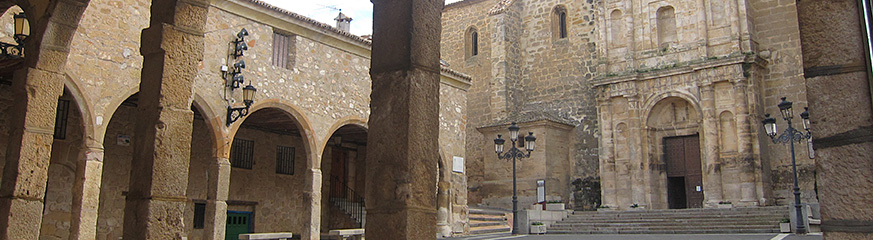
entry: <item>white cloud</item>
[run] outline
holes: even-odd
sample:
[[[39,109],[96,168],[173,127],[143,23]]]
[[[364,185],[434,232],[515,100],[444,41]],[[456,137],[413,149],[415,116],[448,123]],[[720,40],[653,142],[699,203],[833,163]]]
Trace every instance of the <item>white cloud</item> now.
[[[368,35],[372,33],[372,3],[368,0],[268,0],[261,0],[267,3],[296,13],[330,25],[335,27],[335,22],[334,18],[338,15],[339,9],[346,15],[352,18],[351,27],[351,33],[358,35]],[[446,4],[460,1],[462,0],[445,0]]]

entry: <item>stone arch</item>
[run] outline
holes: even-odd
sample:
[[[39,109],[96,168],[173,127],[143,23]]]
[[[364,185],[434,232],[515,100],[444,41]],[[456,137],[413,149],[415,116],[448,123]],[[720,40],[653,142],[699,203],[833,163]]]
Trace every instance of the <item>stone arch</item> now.
[[[311,122],[298,107],[279,99],[268,99],[266,100],[256,101],[254,105],[250,108],[249,112],[253,113],[259,110],[269,108],[276,108],[288,114],[295,122],[300,130],[304,140],[305,153],[307,157],[307,168],[317,168],[320,164],[318,160],[319,157],[314,148],[317,144],[315,131],[312,127]],[[240,118],[237,122],[233,123],[228,129],[227,139],[232,140],[236,135],[239,130],[241,123],[247,118]],[[221,156],[226,157],[230,157],[230,147],[220,152]]]
[[[474,56],[479,55],[480,45],[480,40],[478,31],[475,26],[471,26],[466,30],[464,39],[465,45],[465,58],[468,59]]]
[[[553,40],[559,40],[568,38],[569,34],[569,19],[567,7],[563,5],[556,5],[553,9],[551,15],[551,22],[552,36]]]
[[[702,199],[702,195],[687,194],[683,189],[681,196],[689,197],[668,197],[688,181],[693,182],[699,181],[702,171],[689,171],[689,175],[672,176],[668,174],[671,165],[667,158],[673,156],[666,153],[664,149],[673,146],[679,146],[686,151],[690,148],[700,149],[701,115],[700,108],[692,99],[692,95],[681,94],[677,92],[669,92],[661,95],[646,104],[644,123],[647,129],[643,145],[647,147],[647,152],[644,156],[650,166],[660,166],[652,169],[657,169],[652,171],[650,186],[655,196],[652,200],[653,206],[660,208],[676,208],[695,207],[703,201],[698,202],[697,197]],[[679,160],[680,167],[689,169],[698,168],[704,163],[698,151],[698,161]],[[688,157],[682,153],[681,159]]]
[[[330,140],[330,136],[340,128],[347,125],[353,125],[361,127],[365,129],[368,129],[367,119],[356,116],[348,116],[341,119],[336,122],[329,128],[327,132],[329,135],[324,136],[318,146],[317,151],[323,151]]]
[[[95,135],[98,139],[97,141],[101,143],[101,144],[105,142],[104,136],[108,128],[108,125],[112,120],[115,116],[115,114],[119,107],[126,101],[134,95],[138,93],[139,89],[139,85],[133,85],[116,94],[112,94],[110,99],[101,112],[95,114],[95,124],[97,124],[95,128]]]
[[[700,100],[693,94],[689,92],[685,91],[674,90],[665,92],[649,97],[642,107],[642,111],[640,116],[644,116],[646,117],[645,121],[649,117],[656,104],[667,98],[674,97],[683,99],[689,103],[692,106],[699,116],[702,116],[702,109],[700,105]]]
[[[720,144],[718,144],[722,153],[729,152],[736,152],[738,145],[737,127],[736,120],[733,113],[729,111],[724,111],[719,114],[719,138]]]
[[[625,23],[622,11],[619,9],[615,9],[610,13],[609,23],[610,23],[609,29],[610,33],[609,35],[609,40],[610,46],[616,47],[624,45],[624,35]]]
[[[674,7],[668,5],[659,8],[656,13],[656,19],[658,46],[662,48],[670,47],[668,45],[678,42],[676,19],[675,11]]]
[[[337,126],[331,127],[330,136],[325,137],[326,142],[322,150],[321,170],[323,174],[322,187],[322,226],[323,232],[330,229],[356,228],[363,227],[364,217],[363,206],[365,202],[367,163],[367,141],[369,129],[360,117],[348,117],[338,121]]]
[[[102,141],[95,129],[92,106],[81,90],[78,84],[68,76],[67,77],[65,83],[65,88],[70,95],[71,98],[75,100],[82,119],[82,123],[84,127],[85,143],[88,146],[95,146],[100,145],[102,148]]]
[[[191,106],[192,110],[196,108],[205,120],[208,129],[212,137],[212,148],[214,151],[213,156],[220,157],[222,152],[223,154],[225,148],[229,148],[229,144],[226,144],[224,128],[220,127],[224,125],[224,118],[216,113],[214,109],[207,100],[202,97],[199,93],[195,92],[193,96],[194,99]]]

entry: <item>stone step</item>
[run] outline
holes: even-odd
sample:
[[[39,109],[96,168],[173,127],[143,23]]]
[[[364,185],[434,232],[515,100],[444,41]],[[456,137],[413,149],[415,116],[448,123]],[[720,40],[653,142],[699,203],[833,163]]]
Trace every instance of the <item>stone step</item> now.
[[[701,233],[773,233],[779,231],[778,223],[782,219],[787,217],[787,211],[785,207],[777,207],[716,209],[645,210],[613,211],[589,212],[575,212],[567,219],[550,225],[547,232],[551,234],[569,233],[576,234],[615,234],[628,233],[646,234]]]
[[[497,221],[501,222],[505,221],[505,217],[503,216],[492,216],[474,215],[470,215],[468,216],[470,220],[485,221]]]
[[[503,221],[482,221],[470,220],[470,227],[472,228],[474,227],[489,226],[503,225],[507,224]]]
[[[484,215],[499,216],[503,216],[507,213],[498,210],[484,209],[478,209],[470,208],[469,210],[469,214],[472,215]]]
[[[485,226],[481,227],[471,228],[470,234],[473,235],[492,233],[505,232],[510,232],[511,228],[508,226],[503,225],[500,225],[496,226]]]

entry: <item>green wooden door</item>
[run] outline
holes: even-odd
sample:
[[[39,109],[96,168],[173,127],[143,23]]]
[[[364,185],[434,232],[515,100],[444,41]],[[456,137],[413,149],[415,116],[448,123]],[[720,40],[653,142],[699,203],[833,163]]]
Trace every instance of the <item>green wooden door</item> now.
[[[227,213],[226,234],[225,240],[238,240],[239,234],[251,233],[252,212],[247,212],[229,211]]]

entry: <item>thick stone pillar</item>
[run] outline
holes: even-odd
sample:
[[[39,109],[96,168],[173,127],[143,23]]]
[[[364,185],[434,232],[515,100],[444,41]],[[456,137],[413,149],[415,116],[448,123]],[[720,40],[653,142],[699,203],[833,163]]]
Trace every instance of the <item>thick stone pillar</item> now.
[[[703,174],[704,188],[704,204],[708,207],[716,207],[724,198],[723,194],[721,173],[722,164],[719,159],[719,149],[718,120],[716,116],[715,99],[714,90],[712,85],[701,86],[701,97],[702,119],[703,123],[702,127],[703,147],[701,148],[705,170]]]
[[[601,118],[601,149],[599,156],[600,160],[601,190],[602,194],[602,206],[608,206],[609,208],[616,209],[618,205],[616,186],[616,177],[613,135],[613,126],[611,114],[611,106],[608,99],[604,100],[601,100],[599,106],[599,114]]]
[[[203,28],[205,24],[208,3],[200,0],[177,1],[173,0],[153,0],[151,7],[151,25],[142,32],[141,53],[144,57],[135,134],[138,140],[134,142],[134,154],[131,168],[129,192],[126,199],[124,218],[124,239],[180,239],[186,236],[183,218],[187,201],[187,188],[193,118],[190,105],[193,100],[193,86],[199,64],[203,59],[204,39]]]
[[[371,72],[372,81],[371,110],[369,125],[366,180],[367,239],[434,239],[436,235],[436,187],[439,152],[438,138],[439,134],[439,70],[440,16],[444,0],[372,0],[374,7],[374,38],[372,51]]]
[[[70,239],[96,239],[97,222],[102,178],[102,176],[104,150],[102,146],[90,146],[85,148],[81,161],[77,164],[76,177],[76,182],[74,186],[73,195]]]
[[[214,162],[209,165],[208,176],[212,176],[208,180],[207,198],[205,216],[206,221],[204,222],[205,238],[215,240],[223,240],[225,238],[227,207],[227,201],[229,194],[229,190],[231,167],[228,157],[216,157]]]
[[[741,199],[738,206],[757,206],[756,172],[759,165],[754,157],[752,145],[753,138],[750,119],[749,109],[749,102],[747,94],[747,86],[745,81],[739,81],[734,84],[736,107],[736,115],[735,115],[737,131],[737,144],[738,158],[741,175],[740,180]]]
[[[305,201],[309,202],[310,206],[304,214],[306,218],[304,219],[309,219],[306,223],[306,228],[309,232],[301,232],[301,239],[317,240],[320,238],[322,209],[322,191],[323,177],[321,169],[315,165],[311,165],[306,173],[305,180],[305,184],[306,188],[303,192]],[[321,162],[309,159],[310,162]]]
[[[57,101],[62,94],[64,78],[61,73],[32,68],[26,68],[16,72],[12,87],[16,101],[15,105],[11,108],[10,131],[7,148],[5,164],[2,182],[0,186],[0,239],[38,239],[41,224],[52,145]]]
[[[440,236],[445,237],[451,237],[452,233],[451,227],[449,226],[449,222],[451,214],[450,205],[450,190],[451,186],[450,182],[446,181],[445,179],[441,179],[438,183],[437,200],[437,230]]]

